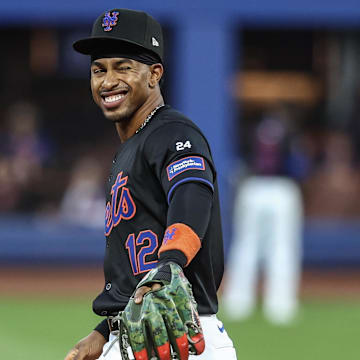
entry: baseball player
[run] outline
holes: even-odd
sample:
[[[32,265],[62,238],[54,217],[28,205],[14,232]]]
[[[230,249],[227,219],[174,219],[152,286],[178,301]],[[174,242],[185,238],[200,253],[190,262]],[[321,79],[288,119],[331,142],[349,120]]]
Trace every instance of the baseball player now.
[[[223,303],[225,311],[235,319],[240,320],[248,317],[256,310],[258,281],[263,274],[263,291],[262,306],[266,319],[276,325],[287,325],[294,321],[298,312],[298,290],[301,276],[303,209],[301,191],[295,179],[303,176],[304,172],[301,168],[300,153],[297,143],[296,132],[291,127],[292,117],[287,107],[280,106],[265,115],[256,127],[252,139],[253,152],[249,166],[252,173],[239,184],[234,204],[234,237],[227,268],[227,285],[223,289]]]
[[[164,103],[159,84],[163,74],[163,39],[161,26],[155,19],[143,12],[124,9],[115,9],[102,13],[94,23],[91,37],[74,42],[74,50],[91,56],[91,88],[94,101],[102,110],[106,118],[113,122],[120,139],[106,186],[105,226],[106,250],[104,263],[105,287],[93,302],[93,312],[105,318],[88,336],[78,342],[68,353],[64,360],[175,359],[212,359],[236,359],[235,349],[222,324],[216,317],[218,308],[217,293],[223,274],[223,249],[216,173],[207,140],[197,126],[182,114]]]

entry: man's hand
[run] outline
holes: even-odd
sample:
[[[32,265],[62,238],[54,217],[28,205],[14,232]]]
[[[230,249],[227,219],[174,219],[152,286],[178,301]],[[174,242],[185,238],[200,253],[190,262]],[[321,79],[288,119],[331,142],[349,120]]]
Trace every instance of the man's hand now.
[[[64,360],[94,360],[98,359],[101,354],[104,345],[107,341],[98,331],[94,330],[89,335],[78,342],[69,352],[66,356]]]

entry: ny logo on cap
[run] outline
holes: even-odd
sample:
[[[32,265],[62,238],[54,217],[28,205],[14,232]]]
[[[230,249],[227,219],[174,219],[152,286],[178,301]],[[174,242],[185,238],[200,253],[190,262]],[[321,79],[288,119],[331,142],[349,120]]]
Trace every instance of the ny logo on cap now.
[[[111,17],[110,12],[106,12],[104,16],[102,26],[104,29],[104,31],[111,31],[113,26],[114,26],[117,24],[119,12],[113,11]]]

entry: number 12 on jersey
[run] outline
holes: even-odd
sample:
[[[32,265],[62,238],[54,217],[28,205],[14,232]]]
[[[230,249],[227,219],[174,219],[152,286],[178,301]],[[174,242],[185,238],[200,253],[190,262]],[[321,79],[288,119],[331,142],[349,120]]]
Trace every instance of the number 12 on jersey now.
[[[158,239],[156,234],[150,230],[146,230],[140,232],[136,238],[134,233],[129,234],[127,239],[125,245],[128,251],[130,261],[134,275],[141,273],[146,272],[156,267],[158,260],[148,261],[146,260],[146,256],[154,254],[158,247]],[[137,246],[141,246],[141,248],[137,250]]]

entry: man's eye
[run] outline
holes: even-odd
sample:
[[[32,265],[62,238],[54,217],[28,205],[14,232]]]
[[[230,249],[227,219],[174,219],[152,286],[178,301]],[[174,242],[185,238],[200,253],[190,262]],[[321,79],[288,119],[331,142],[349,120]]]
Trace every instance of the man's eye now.
[[[93,73],[96,74],[103,72],[105,71],[102,69],[96,68],[98,69],[93,69]]]
[[[126,71],[131,69],[131,67],[129,66],[123,66],[118,68],[120,69],[118,70],[122,71]]]

